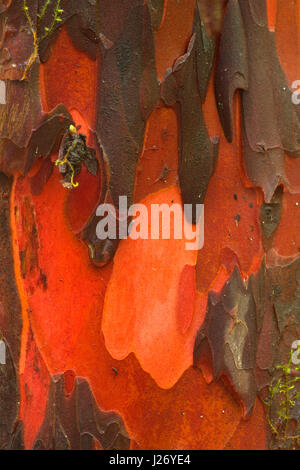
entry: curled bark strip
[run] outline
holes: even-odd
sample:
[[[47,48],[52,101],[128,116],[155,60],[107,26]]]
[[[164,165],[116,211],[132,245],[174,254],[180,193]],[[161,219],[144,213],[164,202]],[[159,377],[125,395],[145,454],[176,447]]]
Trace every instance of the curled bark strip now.
[[[232,100],[234,93],[237,89],[242,89],[242,111],[244,158],[245,169],[248,177],[254,186],[261,187],[264,193],[266,203],[270,203],[277,186],[281,184],[290,187],[285,172],[285,152],[294,157],[298,157],[300,153],[300,143],[299,139],[300,125],[300,109],[292,102],[292,93],[279,60],[276,49],[275,34],[268,29],[266,0],[247,0],[240,2],[236,0],[230,0],[227,7],[224,22],[215,80],[216,97],[220,119],[227,139],[232,142]]]
[[[179,147],[180,157],[179,174],[183,203],[196,205],[203,203],[209,181],[216,164],[218,152],[218,138],[210,139],[206,127],[202,110],[202,103],[205,97],[214,54],[214,43],[207,39],[201,23],[197,7],[195,12],[194,33],[191,39],[186,53],[175,62],[173,69],[169,69],[162,84],[161,95],[167,106],[174,106],[177,110],[181,133]],[[195,213],[191,222],[196,223]]]

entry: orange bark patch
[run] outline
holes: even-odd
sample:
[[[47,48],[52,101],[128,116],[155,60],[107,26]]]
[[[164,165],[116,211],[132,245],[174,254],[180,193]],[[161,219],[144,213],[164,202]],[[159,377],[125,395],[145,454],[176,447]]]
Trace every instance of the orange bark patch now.
[[[80,112],[92,127],[95,119],[96,85],[97,81],[97,63],[89,58],[86,54],[76,49],[69,37],[64,27],[63,27],[56,42],[53,45],[50,57],[46,63],[41,65],[40,69],[41,79],[41,88],[44,111],[49,111],[62,102],[69,110],[75,108]]]
[[[272,31],[276,30],[275,29],[276,20],[277,4],[277,0],[267,0],[267,5],[268,21],[269,29]]]
[[[143,368],[148,371],[161,387],[167,388],[173,385],[184,371],[192,362],[193,344],[198,322],[195,318],[186,334],[180,333],[176,310],[180,278],[182,271],[186,265],[195,266],[197,252],[185,250],[186,239],[156,240],[128,239],[122,241],[114,261],[113,274],[106,293],[102,325],[106,346],[115,359],[123,359],[132,351],[136,354]],[[143,201],[150,213],[150,204],[174,203],[179,205],[181,201],[179,190],[174,187],[150,196]],[[190,317],[190,305],[188,308],[187,316]],[[185,314],[181,311],[181,317]]]
[[[141,449],[160,449],[164,450],[197,449],[223,449],[229,439],[234,433],[240,420],[240,407],[235,403],[230,394],[220,383],[206,384],[200,372],[190,367],[184,374],[175,386],[170,390],[155,390],[149,387],[150,383],[146,380],[143,384],[141,401],[135,404],[139,409],[135,411],[131,407],[131,412],[137,413],[138,411],[144,416],[147,432],[134,437],[137,443]],[[151,442],[147,436],[149,432],[152,436]]]
[[[242,420],[236,430],[233,436],[228,443],[225,448],[225,450],[266,450],[267,446],[267,437],[266,420],[265,415],[264,408],[261,402],[257,399],[253,412],[249,420]]]
[[[40,196],[30,196],[30,191],[28,187],[28,179],[19,179],[16,188],[16,202],[21,218],[24,211],[24,202],[31,197],[39,240],[38,263],[39,272],[43,275],[44,283],[39,282],[36,275],[37,270],[27,272],[24,283],[31,311],[30,318],[39,348],[47,358],[46,362],[52,364],[55,373],[64,370],[68,363],[70,351],[77,351],[82,329],[86,321],[94,335],[100,327],[99,318],[96,312],[101,312],[105,285],[97,269],[92,266],[89,260],[87,247],[74,236],[70,230],[63,209],[67,191],[61,186],[58,175],[55,171]],[[20,230],[16,230],[19,235],[19,243],[23,243]],[[93,348],[91,343],[89,349]]]
[[[24,423],[24,439],[26,449],[32,449],[36,435],[44,419],[47,403],[48,392],[50,383],[50,378],[49,373],[42,359],[37,347],[31,330],[29,329],[26,348],[26,358],[24,370],[21,379],[21,417]]]
[[[193,316],[195,299],[196,291],[196,282],[195,267],[190,265],[185,265],[181,273],[179,282],[178,297],[177,311],[178,319],[178,323],[179,329],[182,334],[185,334],[189,327],[191,323]]]

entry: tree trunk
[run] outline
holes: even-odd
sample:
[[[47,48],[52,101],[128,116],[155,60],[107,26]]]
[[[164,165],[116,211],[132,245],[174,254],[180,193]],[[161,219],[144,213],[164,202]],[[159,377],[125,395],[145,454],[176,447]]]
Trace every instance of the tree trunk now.
[[[3,92],[0,114],[0,449],[283,449],[300,448],[299,425],[300,263],[299,197],[300,111],[298,100],[300,12],[297,1],[275,0],[59,0],[0,0],[0,14],[2,27],[0,77]],[[177,218],[169,239],[163,239],[164,226],[153,236],[154,219],[149,216],[156,203],[175,207],[185,229],[181,237],[175,237]],[[203,219],[195,208],[204,203],[204,242],[189,249],[188,230],[199,228]],[[127,207],[140,203],[124,214],[119,204],[126,197]],[[106,227],[107,239],[98,235]],[[110,215],[99,210],[109,207]],[[138,236],[145,229],[148,237]]]

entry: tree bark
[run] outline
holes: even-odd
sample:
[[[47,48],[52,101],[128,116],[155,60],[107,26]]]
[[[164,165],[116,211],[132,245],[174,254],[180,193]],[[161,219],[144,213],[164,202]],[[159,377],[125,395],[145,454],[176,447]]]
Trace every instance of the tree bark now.
[[[296,2],[281,0],[113,0],[51,0],[4,0],[0,2],[1,46],[0,79],[5,83],[5,102],[0,107],[0,449],[237,449],[299,448],[299,381],[294,381],[288,396],[275,387],[298,377],[297,343],[300,339],[299,194],[300,116],[293,84],[299,77],[299,43],[300,13]],[[136,231],[132,215],[119,213],[119,198],[126,196],[128,206],[142,203],[149,212],[154,204],[178,204],[183,219],[190,228],[199,222],[194,207],[204,203],[205,242],[201,249],[186,250],[187,236],[177,239],[135,239],[109,236],[105,241],[98,238],[100,204],[110,204],[117,230],[124,223]],[[185,215],[182,208],[189,203],[194,209],[192,216]]]

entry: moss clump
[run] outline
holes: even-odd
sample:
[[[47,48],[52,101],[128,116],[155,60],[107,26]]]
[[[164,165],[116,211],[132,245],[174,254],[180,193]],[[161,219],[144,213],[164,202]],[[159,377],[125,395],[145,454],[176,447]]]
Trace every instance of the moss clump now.
[[[299,386],[297,390],[297,384],[300,380],[300,365],[293,365],[293,357],[296,350],[291,349],[289,359],[286,364],[280,364],[276,366],[276,370],[281,373],[279,378],[276,381],[275,385],[269,387],[269,398],[264,403],[268,406],[267,419],[270,426],[277,447],[282,448],[300,448],[300,423],[296,421],[294,412],[300,405],[300,397]],[[297,350],[299,354],[300,345]]]

